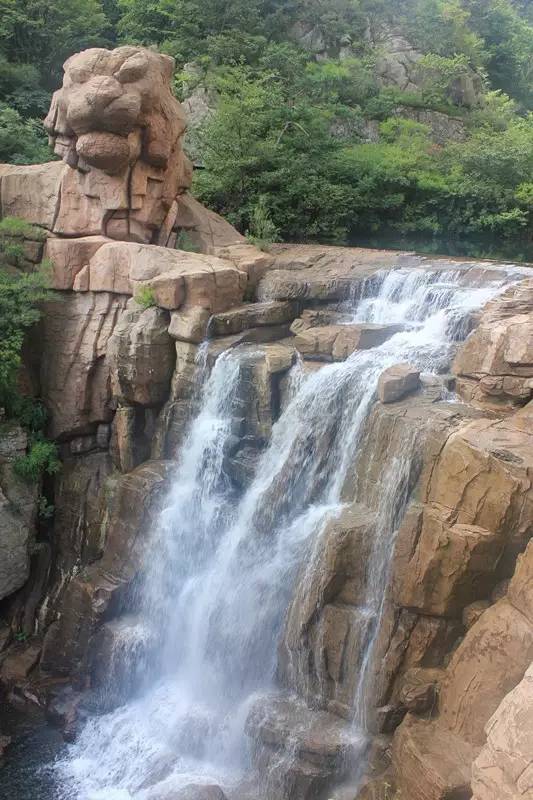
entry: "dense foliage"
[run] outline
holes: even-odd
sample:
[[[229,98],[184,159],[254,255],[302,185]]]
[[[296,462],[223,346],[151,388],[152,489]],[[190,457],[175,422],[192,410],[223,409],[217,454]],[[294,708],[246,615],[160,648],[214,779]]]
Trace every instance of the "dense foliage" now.
[[[0,222],[0,407],[8,419],[15,418],[29,431],[29,447],[27,455],[20,458],[15,462],[15,469],[25,479],[34,481],[44,472],[52,473],[60,469],[56,446],[44,438],[43,432],[46,416],[43,406],[38,402],[22,394],[19,390],[19,375],[22,362],[22,351],[26,333],[40,318],[39,305],[46,295],[46,264],[38,271],[28,268],[24,251],[24,238],[38,240],[43,236],[43,232],[20,220],[7,217]]]
[[[533,24],[531,4],[522,0],[228,0],[60,0],[53,4],[41,0],[0,0],[0,160],[31,163],[49,157],[38,119],[46,110],[51,90],[59,84],[62,59],[85,46],[131,42],[158,47],[177,58],[176,92],[184,98],[199,85],[207,89],[216,110],[195,134],[194,146],[204,168],[196,173],[195,191],[201,198],[259,240],[258,227],[286,238],[342,240],[350,236],[394,230],[402,234],[508,237],[529,241],[533,238]],[[415,84],[403,89],[380,78],[379,62],[388,45],[379,38],[383,31],[404,37],[417,52]],[[437,137],[426,112],[448,114],[462,128],[463,136]]]

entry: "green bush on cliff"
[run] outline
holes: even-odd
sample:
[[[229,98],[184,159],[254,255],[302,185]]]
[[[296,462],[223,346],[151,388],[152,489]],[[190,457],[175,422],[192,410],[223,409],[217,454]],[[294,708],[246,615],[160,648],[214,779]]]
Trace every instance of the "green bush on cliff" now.
[[[27,481],[37,481],[43,472],[50,474],[56,473],[60,466],[56,445],[45,439],[42,432],[46,422],[46,413],[44,407],[34,399],[21,394],[18,383],[22,360],[22,350],[27,332],[40,318],[39,306],[47,294],[47,264],[38,270],[29,269],[24,257],[24,239],[42,240],[44,232],[22,220],[7,217],[0,222],[0,406],[9,418],[16,419],[29,433],[28,453],[16,460],[14,470]]]

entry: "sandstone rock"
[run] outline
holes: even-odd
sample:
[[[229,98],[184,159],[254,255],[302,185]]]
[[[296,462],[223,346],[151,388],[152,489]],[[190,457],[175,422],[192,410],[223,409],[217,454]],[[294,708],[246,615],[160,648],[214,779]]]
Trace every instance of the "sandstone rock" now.
[[[299,580],[287,617],[284,634],[280,649],[280,667],[285,685],[316,703],[329,707],[343,716],[350,717],[358,671],[362,656],[362,645],[369,621],[368,614],[355,606],[363,601],[366,575],[364,565],[373,529],[374,515],[362,506],[354,505],[343,512],[341,516],[328,522]]]
[[[260,326],[268,326],[281,325],[292,322],[298,312],[295,303],[276,301],[272,302],[254,303],[242,305],[225,312],[213,315],[210,322],[209,329],[210,336],[224,336],[236,334],[248,329]]]
[[[28,166],[10,165],[0,165],[0,208],[2,217],[11,216],[18,217],[30,223],[52,230],[56,216],[60,183],[67,166],[61,162],[50,162],[52,163]]]
[[[378,396],[381,402],[388,403],[394,402],[401,399],[410,393],[417,390],[420,384],[420,372],[408,364],[399,364],[388,368],[381,374],[378,384]]]
[[[133,300],[130,300],[109,341],[106,359],[110,372],[112,393],[120,402],[148,406],[156,406],[162,404],[167,397],[174,365],[174,349],[168,332],[169,314],[158,308],[150,308],[144,309]]]
[[[442,452],[431,483],[430,500],[446,508],[454,510],[457,524],[474,525],[505,536],[506,546],[499,577],[503,578],[511,574],[517,553],[523,550],[531,535],[531,520],[533,516],[533,489],[531,479],[531,468],[533,464],[533,433],[520,430],[513,425],[512,417],[501,422],[483,419],[471,422],[449,438]]]
[[[529,797],[533,791],[533,767],[532,763],[533,745],[533,664],[526,673],[523,679],[504,699],[486,726],[487,742],[473,765],[472,780],[473,800],[512,800]]]
[[[109,340],[126,306],[127,298],[106,293],[96,294],[92,293],[80,294],[76,293],[48,301],[44,304],[43,325],[43,345],[41,367],[42,392],[51,415],[49,435],[56,439],[90,432],[98,423],[109,422],[112,416],[109,366],[105,358]]]
[[[51,282],[52,288],[60,290],[69,290],[73,288],[75,279],[81,270],[88,264],[92,257],[102,245],[110,240],[103,236],[89,236],[77,239],[49,238],[46,243],[45,255],[52,263],[52,273]]]
[[[111,435],[110,454],[116,468],[125,473],[132,470],[150,457],[151,447],[155,425],[155,413],[152,409],[135,406],[119,406],[114,416]]]
[[[55,515],[54,522],[54,567],[57,573],[65,575],[77,564],[89,564],[102,554],[101,522],[105,511],[105,501],[103,495],[104,486],[113,469],[108,453],[92,453],[81,457],[69,457],[64,459],[63,467],[56,479],[54,490]]]
[[[479,619],[484,612],[490,607],[489,601],[483,600],[476,601],[468,605],[463,609],[462,620],[464,625],[467,630],[471,628]]]
[[[323,711],[312,711],[303,703],[295,698],[268,696],[259,700],[252,708],[246,723],[246,732],[254,740],[253,759],[256,768],[260,770],[271,797],[291,796],[303,800],[309,800],[320,795],[331,782],[333,776],[340,779],[347,770],[348,765],[360,751],[363,742],[354,735],[349,723]],[[290,751],[291,758],[279,758]]]
[[[364,281],[383,268],[391,268],[402,261],[402,255],[383,251],[375,251],[358,248],[326,247],[319,245],[277,245],[270,248],[275,258],[273,266],[259,283],[257,291],[260,300],[314,300],[321,301],[344,300],[355,294]]]
[[[141,288],[148,288],[153,292],[155,303],[165,309],[173,310],[185,305],[189,307],[198,306],[212,313],[224,310],[241,302],[247,277],[229,262],[215,257],[147,245],[128,243],[111,243],[102,247],[91,260],[89,267],[89,288],[93,291],[109,291],[136,295]]]
[[[421,528],[416,548],[410,560],[405,564],[403,577],[397,579],[402,583],[396,598],[399,604],[426,614],[441,616],[459,616],[466,605],[473,601],[487,596],[494,581],[494,575],[504,547],[503,535],[493,533],[477,526],[453,523],[453,515],[447,509],[433,505],[424,508]]]
[[[8,596],[23,586],[30,574],[30,560],[35,538],[34,528],[37,516],[37,504],[39,485],[30,485],[14,472],[13,465],[16,459],[25,455],[28,442],[26,433],[15,423],[0,423],[0,599]]]
[[[25,681],[38,662],[41,651],[40,643],[29,641],[28,642],[18,643],[12,646],[1,662],[0,669],[0,680],[4,688],[8,689]]]
[[[413,713],[419,714],[434,709],[436,706],[439,688],[443,675],[443,670],[438,669],[420,668],[411,668],[406,672],[402,678],[401,687],[399,694],[399,699],[403,706]]]
[[[200,374],[201,367],[197,362],[198,348],[194,344],[177,341],[175,345],[176,353],[176,363],[171,382],[170,394],[158,417],[155,427],[152,454],[152,458],[167,458],[174,457],[185,433],[187,422],[193,410],[191,402]]]
[[[533,628],[522,613],[514,608],[507,600],[502,600],[485,612],[476,624],[471,628],[451,659],[441,691],[441,720],[453,733],[474,744],[482,745],[485,741],[484,726],[506,694],[518,683],[533,658]]]
[[[533,624],[533,541],[531,541],[528,546],[524,554],[520,555],[517,562],[515,573],[509,585],[507,598],[512,605],[517,609]]]
[[[248,279],[248,285],[250,290],[255,290],[259,282],[272,267],[275,259],[270,255],[249,244],[242,243],[229,245],[222,247],[214,247],[213,251],[215,255],[230,261],[241,271],[245,273]]]
[[[216,248],[223,248],[246,243],[245,238],[240,234],[228,222],[218,215],[205,207],[188,194],[184,194],[178,198],[176,227],[187,232],[193,246],[197,247],[200,252],[215,254]]]
[[[127,475],[109,478],[104,489],[107,512],[102,521],[101,534],[103,554],[100,560],[78,572],[74,571],[55,588],[50,599],[52,620],[45,634],[40,668],[46,673],[68,676],[82,685],[87,671],[93,634],[113,599],[125,591],[140,570],[151,523],[157,513],[173,465],[169,462],[148,462]]]
[[[533,308],[533,281],[528,280],[509,289],[504,296],[493,301],[484,312],[480,325],[459,350],[453,366],[454,372],[464,380],[459,385],[465,389],[472,401],[482,403],[487,398],[515,403],[524,403],[531,398],[533,390],[533,324],[530,319]]]
[[[208,310],[198,307],[194,307],[186,309],[172,312],[170,324],[168,331],[172,338],[177,340],[199,344],[205,340],[206,338],[210,314]]]
[[[410,800],[465,800],[470,796],[471,764],[477,754],[477,749],[435,722],[422,720],[408,714],[394,735],[392,756],[399,793]]]

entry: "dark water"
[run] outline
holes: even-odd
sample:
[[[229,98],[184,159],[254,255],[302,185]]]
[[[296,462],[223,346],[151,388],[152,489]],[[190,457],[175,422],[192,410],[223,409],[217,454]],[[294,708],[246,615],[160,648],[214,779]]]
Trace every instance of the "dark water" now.
[[[59,731],[47,724],[43,718],[23,716],[0,703],[0,717],[2,721],[2,733],[12,736],[12,742],[5,752],[4,759],[0,763],[0,800],[59,800],[60,792],[51,770],[44,765],[50,765],[66,746]]]
[[[403,237],[393,233],[381,234],[373,236],[354,236],[347,242],[350,246],[382,249],[415,251],[422,254],[481,259],[486,259],[516,263],[533,263],[533,241],[509,240],[491,237],[460,239],[456,239],[441,237],[430,238],[422,237]]]

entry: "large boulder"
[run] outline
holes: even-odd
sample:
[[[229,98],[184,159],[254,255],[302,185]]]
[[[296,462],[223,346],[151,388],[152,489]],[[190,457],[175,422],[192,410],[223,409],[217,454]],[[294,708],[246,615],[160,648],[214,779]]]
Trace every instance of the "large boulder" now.
[[[41,371],[42,395],[50,412],[50,435],[55,438],[65,438],[92,432],[98,423],[106,423],[112,420],[110,370],[106,357],[109,339],[125,309],[128,297],[105,293],[75,293],[46,300],[43,311],[43,325]]]
[[[509,603],[507,599],[503,599],[487,610],[470,630],[454,654],[443,682],[440,705],[442,722],[454,733],[473,744],[482,745],[485,740],[484,727],[504,697],[520,680],[533,658],[533,627],[522,612]]]
[[[168,312],[156,307],[144,309],[133,300],[130,300],[108,343],[107,358],[109,366],[113,396],[122,403],[135,404],[148,407],[161,405],[167,399],[175,360],[174,346],[168,330],[170,320]]]
[[[398,729],[394,737],[392,755],[398,789],[401,796],[413,800],[467,800],[470,796],[471,765],[478,752],[476,748],[445,728],[432,721],[420,720],[409,713]]]
[[[230,262],[216,257],[146,245],[121,242],[106,244],[97,251],[88,266],[88,289],[97,292],[112,292],[135,296],[143,290],[151,292],[154,303],[162,308],[173,310],[185,306],[189,308],[198,306],[212,313],[225,310],[241,302],[246,284],[246,275]]]
[[[511,287],[501,299],[490,304],[482,317],[480,324],[460,349],[454,362],[453,369],[458,378],[458,389],[466,399],[481,405],[496,406],[524,404],[533,397],[533,280],[529,279]]]
[[[472,525],[454,523],[454,514],[448,509],[439,506],[429,505],[424,508],[421,520],[413,537],[416,543],[411,557],[402,566],[398,565],[396,579],[400,586],[396,599],[399,604],[426,614],[441,616],[459,616],[463,608],[471,602],[486,597],[494,584],[494,575],[504,548],[504,535]]]

